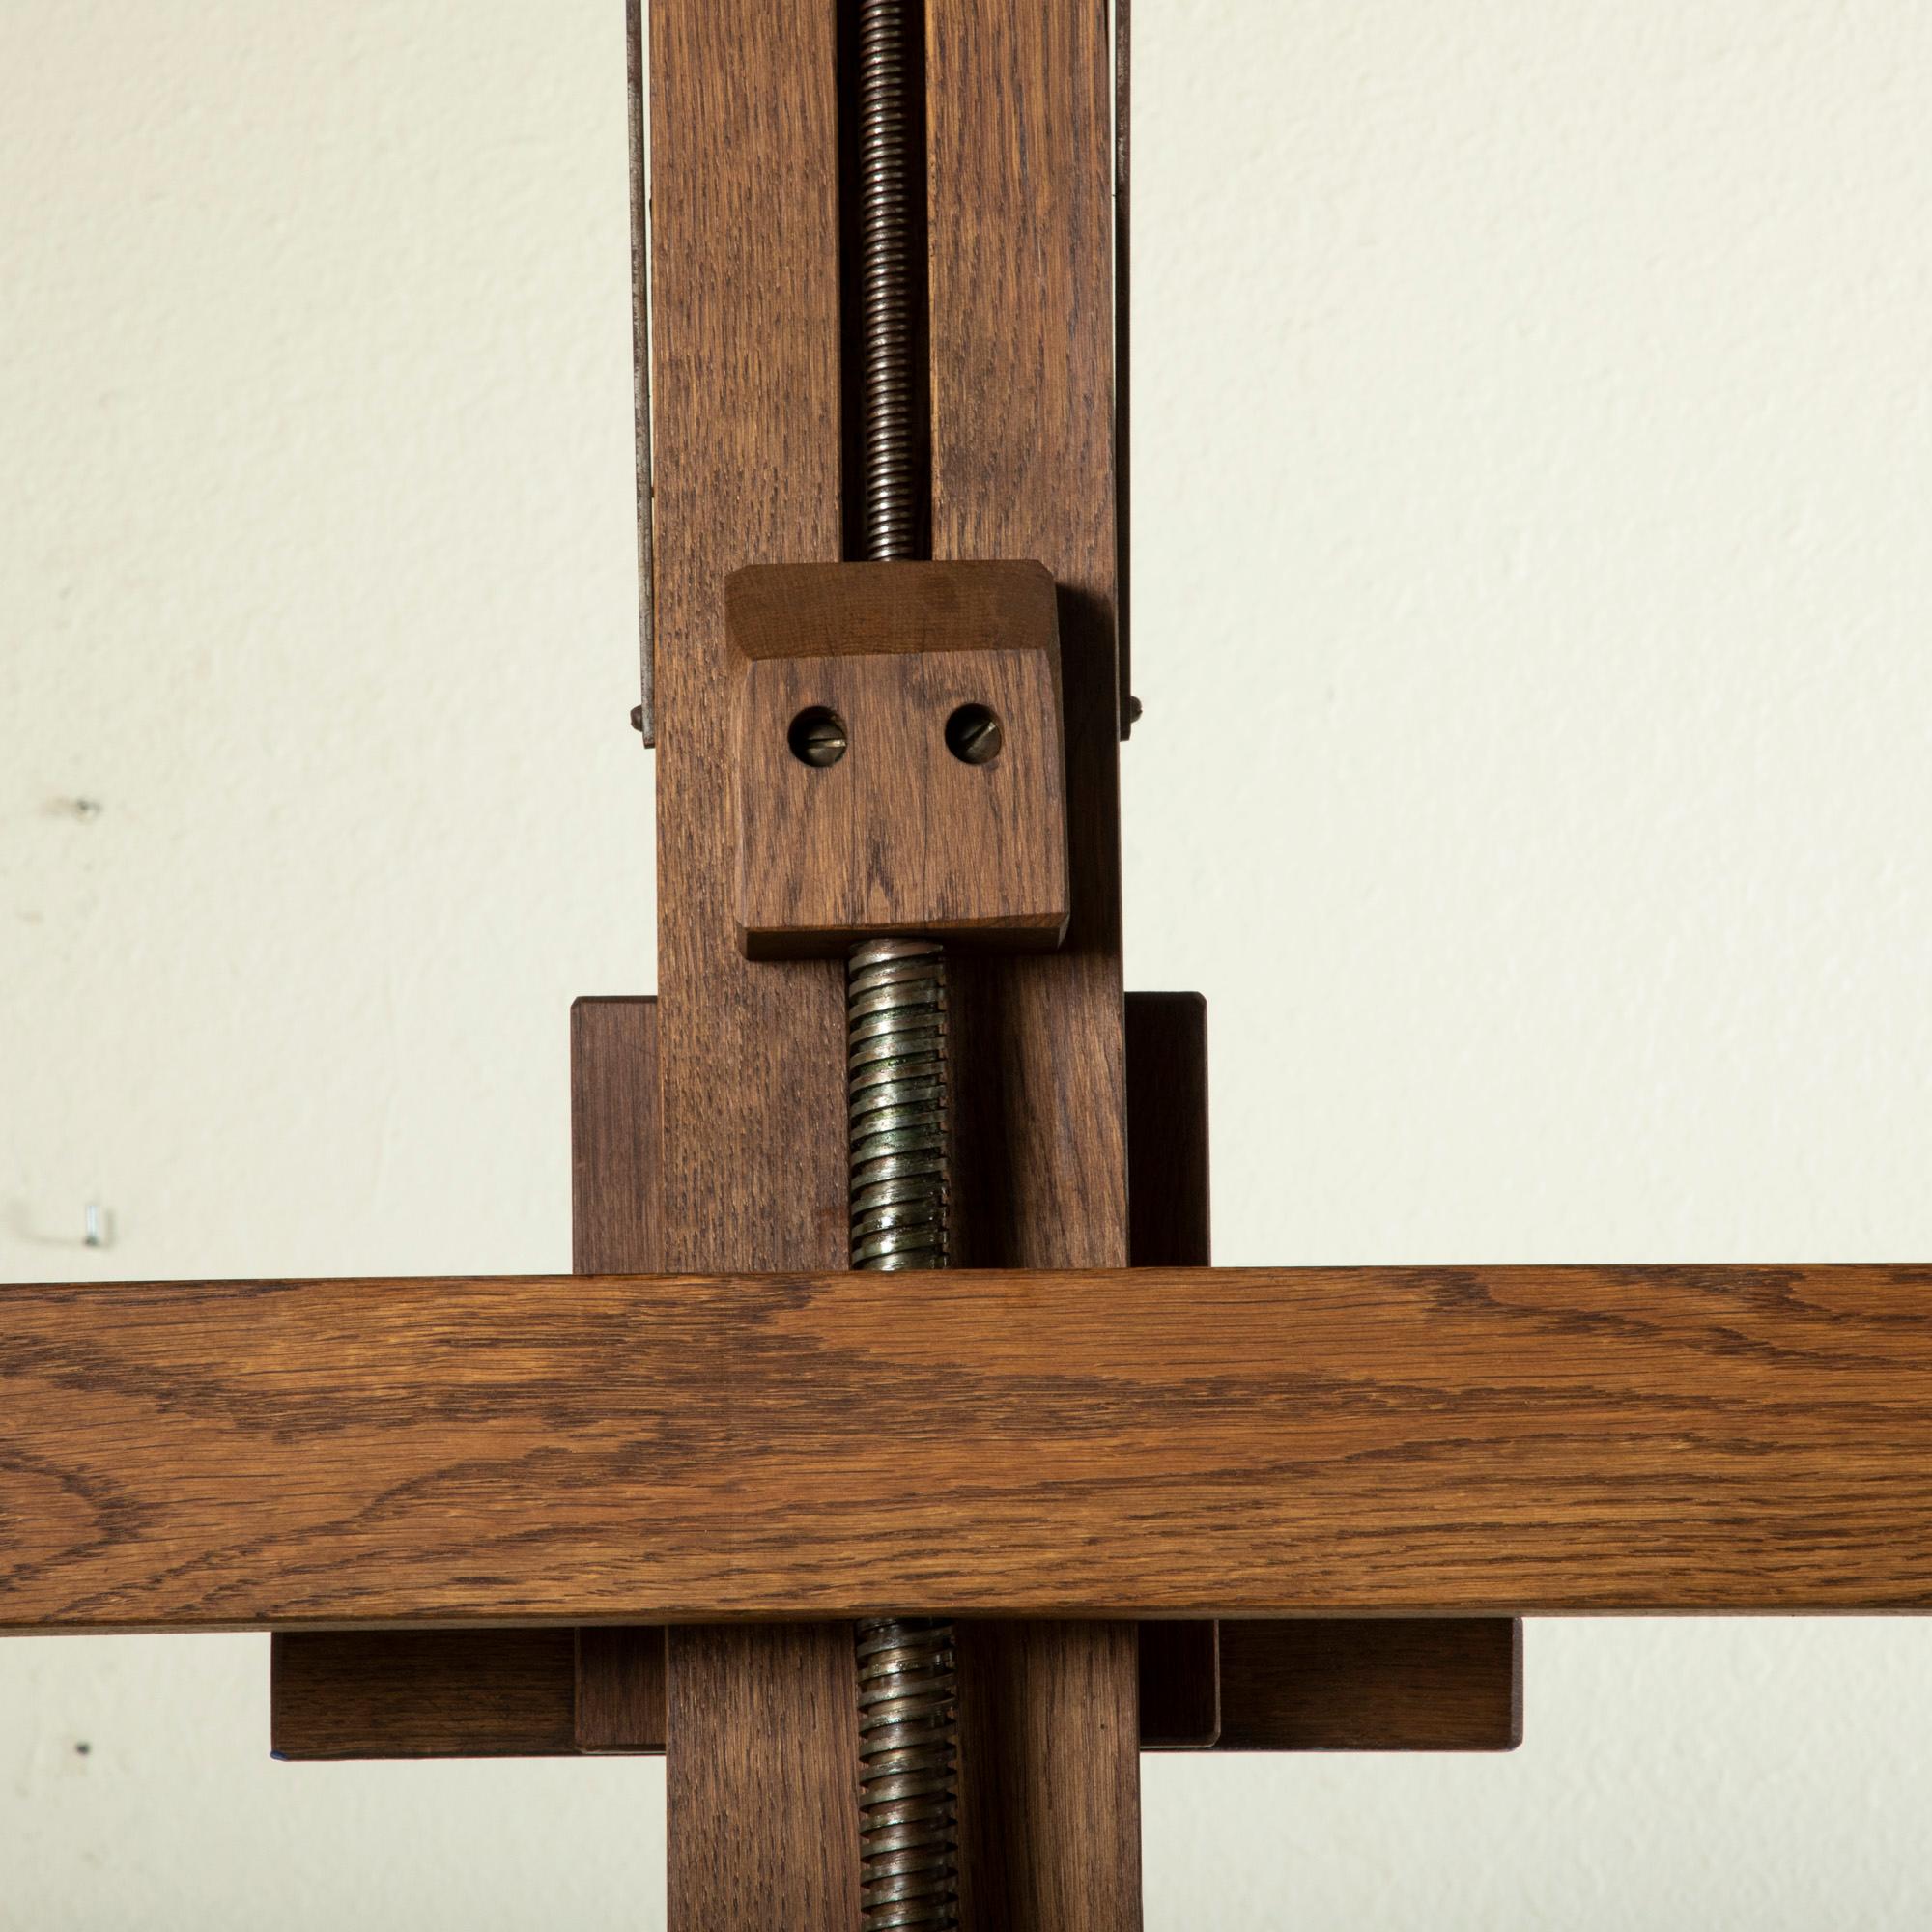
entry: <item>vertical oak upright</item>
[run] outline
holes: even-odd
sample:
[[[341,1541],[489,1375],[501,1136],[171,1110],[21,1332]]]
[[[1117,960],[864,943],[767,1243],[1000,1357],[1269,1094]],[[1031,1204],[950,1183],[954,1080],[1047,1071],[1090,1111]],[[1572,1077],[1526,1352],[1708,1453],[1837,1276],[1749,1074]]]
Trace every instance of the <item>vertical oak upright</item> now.
[[[652,0],[650,47],[656,694],[664,1265],[670,1270],[807,1270],[846,1264],[842,981],[834,962],[748,962],[732,921],[724,578],[741,563],[835,561],[841,553],[838,0]],[[1122,1266],[1128,1258],[1119,902],[1111,347],[1111,158],[1106,13],[1094,0],[931,0],[926,16],[933,546],[937,558],[1039,559],[1060,583],[1074,889],[1072,931],[1061,954],[969,963],[958,973],[962,1261],[1012,1266]],[[849,1626],[738,1626],[671,1631],[668,1730],[671,1923],[682,1932],[853,1932],[857,1890],[856,1729]],[[1140,1923],[1135,1642],[1131,1625],[968,1626],[961,1636],[962,1901],[968,1924],[1028,1932],[1129,1932]]]
[[[729,711],[723,590],[729,571],[751,561],[835,561],[840,556],[838,171],[836,17],[828,0],[652,0],[650,43],[656,705],[664,1264],[668,1269],[841,1267],[846,1260],[839,970],[830,963],[752,965],[739,954],[730,897]],[[667,1734],[670,1924],[681,1932],[852,1932],[857,1913],[856,1721],[849,1630],[745,1625],[671,1632]]]
[[[1062,1268],[1129,1261],[1118,802],[1120,731],[1113,439],[1112,99],[1107,11],[1094,0],[926,0],[926,48],[933,553],[936,558],[1022,557],[1042,561],[1059,585],[1072,916],[1065,948],[1051,954],[973,961],[960,974],[965,1106],[961,1222],[963,1258],[980,1264]],[[961,1651],[961,1898],[967,1924],[1106,1932],[1140,1924],[1137,1650],[1131,1624],[985,1627],[964,1633]]]

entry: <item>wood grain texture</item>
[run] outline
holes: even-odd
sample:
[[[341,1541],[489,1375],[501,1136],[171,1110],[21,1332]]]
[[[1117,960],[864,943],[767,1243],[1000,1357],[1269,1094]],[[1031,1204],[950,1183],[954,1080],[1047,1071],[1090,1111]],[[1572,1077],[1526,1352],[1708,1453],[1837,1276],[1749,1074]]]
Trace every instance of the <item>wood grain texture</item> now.
[[[409,1632],[277,1633],[271,1642],[270,1748],[276,1757],[293,1761],[552,1756],[573,1753],[574,1638],[567,1629]]]
[[[1311,1620],[1260,1624],[1230,1620],[1222,1625],[1222,1723],[1218,1750],[1506,1751],[1518,1747],[1522,1737],[1522,1631],[1520,1621],[1505,1618]]]
[[[957,1172],[960,1258],[971,1265],[1117,1266],[1127,1261],[1124,1058],[1120,930],[1118,690],[1115,662],[1108,49],[1102,10],[1059,0],[1020,7],[1008,0],[930,0],[926,10],[934,556],[1037,558],[1057,582],[1067,779],[1072,918],[1064,949],[1050,955],[960,961],[952,977],[962,1093]]]
[[[1122,1926],[1141,1921],[1141,1873],[1136,1685],[1136,1629],[1131,1623],[969,1623],[958,1628],[960,1918],[966,1927]],[[1040,1781],[1049,1772],[1054,1781],[1043,1796]],[[1078,1755],[1065,1748],[1068,1739],[1081,1742]]]
[[[665,1264],[684,1268],[842,1268],[846,1264],[842,973],[834,961],[754,965],[743,956],[735,919],[729,760],[734,662],[724,632],[724,582],[744,563],[837,562],[842,536],[837,11],[822,0],[652,0],[650,18],[659,964]],[[821,1710],[827,1635],[720,1631],[674,1641],[668,1664],[673,1720],[668,1766],[671,1932],[851,1932],[859,1881],[853,1753]],[[832,1830],[811,1808],[835,1790],[849,1826]]]
[[[577,1751],[600,1754],[651,1754],[665,1747],[668,1664],[666,1630],[662,1626],[621,1627],[588,1626],[577,1631],[573,1740]]]
[[[989,1615],[1286,1615],[1878,1610],[1932,1607],[1932,1267],[1143,1270],[902,1275],[890,1301],[863,1275],[18,1286],[0,1291],[0,1627],[77,1630],[840,1616],[889,1607]]]
[[[646,997],[579,998],[570,1013],[573,1271],[582,1274],[651,1273],[662,1264],[660,1088],[657,1001]]]
[[[932,555],[936,558],[1026,557],[1042,562],[1058,585],[1067,781],[1072,921],[1057,953],[960,959],[952,973],[957,1065],[963,1068],[954,1166],[961,1263],[1033,1267],[1122,1266],[1128,1260],[1119,852],[1119,718],[1112,422],[1111,103],[1106,9],[1082,0],[925,0]],[[963,1843],[962,1893],[1004,1897],[1014,1932],[1130,1932],[1139,1925],[1138,1754],[1103,1725],[1135,1695],[1132,1633],[1098,1648],[1070,1632],[1057,1664],[1052,1635],[1036,1634],[1025,1652],[1028,1692],[1060,1720],[1027,1726],[1033,1758],[1009,1753],[999,1771],[1008,1843],[979,1832]],[[1116,1681],[1095,1690],[1092,1674],[1110,1669]]]
[[[666,1264],[682,1269],[842,1267],[846,1259],[842,979],[834,963],[753,964],[737,941],[729,766],[736,663],[724,631],[724,582],[741,564],[838,561],[841,542],[835,10],[812,0],[653,0],[651,23],[659,947]]]
[[[662,1751],[665,1733],[665,1638],[662,1627],[587,1627],[577,1634],[574,1678],[558,1632],[278,1633],[271,1651],[273,1746],[282,1756],[378,1759]],[[1236,1626],[1238,1712],[1225,1747],[1244,1749],[1495,1749],[1520,1712],[1520,1634],[1509,1619],[1246,1622]],[[1129,1152],[1137,1264],[1207,1264],[1206,1007],[1196,995],[1127,995]],[[628,1212],[627,1202],[649,1197],[650,1126],[629,1095],[655,1096],[655,1002],[640,999],[577,1002],[572,1019],[573,1214],[581,1256],[641,1270],[655,1264],[654,1227]],[[1216,1623],[1168,1619],[1140,1626],[1139,1721],[1142,1749],[1200,1748],[1213,1746],[1222,1726]]]
[[[1057,601],[1052,578],[1042,565],[1030,561],[956,560],[932,562],[750,565],[733,572],[725,583],[726,628],[734,650],[751,660],[1057,647]]]
[[[654,997],[579,999],[572,1007],[571,1035],[573,1254],[576,1272],[643,1273],[658,1269],[662,1261],[660,1104],[657,1002]],[[573,1745],[587,1753],[662,1751],[665,1737],[666,1640],[662,1626],[593,1626],[579,1630],[575,1651]]]
[[[816,1925],[848,1932],[858,1924],[857,1694],[853,1631],[848,1623],[696,1627],[669,1632],[668,1742],[668,1924],[715,1931],[738,1926],[762,1932]]]
[[[1140,1738],[1142,1750],[1340,1751],[1494,1751],[1521,1742],[1521,1625],[1508,1618],[1232,1620],[1225,1626],[1230,1662],[1225,1716],[1214,1641],[1223,1625],[1190,1620],[1150,1621],[1139,1628]],[[576,1633],[576,1672],[563,1630],[276,1634],[271,1739],[276,1755],[293,1760],[659,1754],[665,1747],[665,1635],[663,1628],[586,1628]]]
[[[746,952],[754,958],[841,956],[855,939],[890,933],[929,934],[955,945],[1045,949],[1059,944],[1068,919],[1065,778],[1061,753],[1057,659],[1048,651],[1018,649],[763,660],[746,668],[733,773],[738,809],[737,918]],[[837,762],[816,768],[794,755],[788,739],[794,719],[819,707],[834,712],[846,728],[850,748]],[[999,755],[980,765],[963,762],[947,746],[948,720],[969,704],[985,707],[1001,722]]]

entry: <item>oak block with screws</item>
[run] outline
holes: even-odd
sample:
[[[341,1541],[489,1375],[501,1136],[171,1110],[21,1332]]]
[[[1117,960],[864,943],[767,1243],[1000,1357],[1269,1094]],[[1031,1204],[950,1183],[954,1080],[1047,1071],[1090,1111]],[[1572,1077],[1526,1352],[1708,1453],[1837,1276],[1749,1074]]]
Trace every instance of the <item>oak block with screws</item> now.
[[[735,753],[738,918],[744,949],[753,958],[835,954],[859,938],[915,932],[1003,949],[1053,949],[1064,937],[1070,908],[1056,598],[1052,578],[1037,563],[992,563],[748,566],[727,581],[725,616],[741,672]]]

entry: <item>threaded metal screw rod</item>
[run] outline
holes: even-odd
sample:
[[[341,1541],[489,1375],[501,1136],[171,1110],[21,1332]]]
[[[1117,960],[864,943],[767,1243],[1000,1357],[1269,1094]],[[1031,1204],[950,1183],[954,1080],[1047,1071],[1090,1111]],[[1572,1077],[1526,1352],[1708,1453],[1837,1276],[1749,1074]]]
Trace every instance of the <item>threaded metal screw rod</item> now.
[[[912,558],[916,540],[913,476],[911,223],[907,106],[908,52],[903,0],[859,0],[859,109],[860,295],[862,359],[862,485],[867,556],[875,561]]]
[[[947,989],[943,950],[930,940],[892,938],[858,943],[851,949],[847,966],[849,1204],[852,1266],[892,1270],[943,1267],[948,1264],[950,1200]]]
[[[947,987],[943,948],[919,938],[887,938],[855,944],[848,956],[847,984],[851,1250],[854,1267],[881,1270],[945,1266],[949,1256],[950,1177]],[[951,1626],[908,1619],[879,1619],[861,1624],[858,1639],[863,1932],[950,1928],[956,1924],[956,1691]]]
[[[952,1626],[880,1619],[860,1626],[858,1641],[862,1848],[862,1925],[865,1932],[895,1932],[896,1928],[949,1929],[956,1924],[955,1701]]]
[[[950,1161],[946,978],[943,949],[928,940],[886,939],[853,946],[847,968],[850,1261],[855,1268],[891,1271],[946,1266],[949,1258]],[[861,1745],[862,1918],[863,1932],[944,1932],[956,1925],[956,1687],[951,1626],[917,1620],[877,1618],[860,1625],[857,1651]],[[917,541],[913,464],[911,216],[905,0],[859,0],[861,480],[866,556],[878,562],[912,558]]]

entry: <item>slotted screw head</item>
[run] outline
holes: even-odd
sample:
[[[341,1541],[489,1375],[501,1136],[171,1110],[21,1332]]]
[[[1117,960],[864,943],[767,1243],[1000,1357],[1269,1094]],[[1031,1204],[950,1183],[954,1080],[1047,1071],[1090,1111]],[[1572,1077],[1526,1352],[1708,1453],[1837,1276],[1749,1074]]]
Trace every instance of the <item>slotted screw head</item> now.
[[[830,767],[843,757],[848,748],[847,729],[843,720],[835,712],[823,706],[814,706],[799,714],[793,721],[788,732],[788,743],[793,755],[807,765],[818,768]]]
[[[956,709],[947,721],[944,736],[948,749],[955,758],[970,765],[983,765],[998,756],[1003,747],[1003,728],[998,716],[983,704],[965,704]]]

